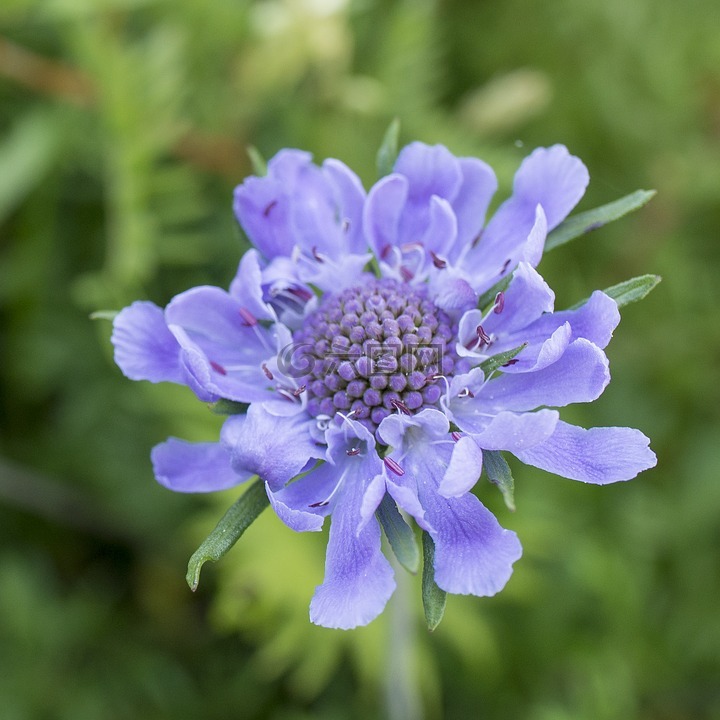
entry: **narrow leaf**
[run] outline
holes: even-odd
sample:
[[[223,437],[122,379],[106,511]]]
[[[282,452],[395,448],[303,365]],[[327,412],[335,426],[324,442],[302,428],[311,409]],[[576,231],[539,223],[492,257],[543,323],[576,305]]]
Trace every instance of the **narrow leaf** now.
[[[386,493],[376,513],[392,549],[397,559],[407,570],[413,574],[417,573],[419,566],[419,549],[414,533],[401,514],[391,496]]]
[[[505,459],[499,451],[495,451],[483,450],[483,466],[490,481],[499,488],[508,509],[514,512],[516,508],[514,500],[514,482],[509,465]]]
[[[233,401],[226,399],[221,399],[212,403],[208,403],[208,406],[213,413],[220,415],[233,415],[246,413],[249,406],[249,404]]]
[[[571,216],[564,221],[549,234],[545,244],[545,252],[553,249],[591,231],[620,218],[629,213],[642,207],[655,195],[656,191],[639,190],[612,202],[594,209]]]
[[[108,310],[106,311],[96,311],[90,314],[90,319],[95,320],[100,319],[113,321],[117,315],[118,315],[119,311],[112,311]]]
[[[481,363],[479,367],[483,372],[486,379],[499,368],[507,364],[526,347],[528,343],[527,342],[510,350],[499,353],[487,359]]]
[[[434,631],[441,621],[444,614],[446,603],[446,592],[437,585],[434,578],[434,562],[435,548],[433,540],[427,532],[423,531],[422,535],[423,549],[422,598],[423,606],[428,629]]]
[[[255,146],[251,145],[247,147],[247,152],[250,159],[253,170],[256,175],[261,177],[267,175],[267,164],[265,159]]]
[[[618,307],[622,307],[628,304],[641,300],[645,297],[658,285],[662,278],[658,275],[646,274],[647,275],[638,276],[607,288],[603,291],[617,302]],[[569,309],[577,309],[586,303],[589,298],[584,299]]]
[[[400,126],[399,118],[395,118],[390,124],[384,136],[383,141],[378,151],[376,161],[379,178],[392,173],[398,153],[398,146]]]
[[[262,479],[257,479],[247,490],[227,511],[210,534],[190,558],[186,577],[187,583],[193,592],[198,588],[200,572],[204,563],[208,561],[215,562],[225,555],[269,503]]]

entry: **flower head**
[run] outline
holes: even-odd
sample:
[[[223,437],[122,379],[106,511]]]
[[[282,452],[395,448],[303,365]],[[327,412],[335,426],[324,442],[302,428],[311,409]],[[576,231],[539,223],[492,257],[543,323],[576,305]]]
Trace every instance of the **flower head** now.
[[[129,378],[184,383],[203,401],[230,400],[242,411],[225,420],[219,443],[189,443],[172,438],[152,450],[156,477],[165,486],[184,493],[225,489],[259,475],[278,518],[297,531],[320,530],[326,517],[331,518],[325,577],[310,604],[313,623],[345,629],[368,623],[381,612],[394,588],[393,569],[381,551],[378,506],[391,501],[430,535],[435,546],[434,580],[445,592],[492,596],[504,587],[522,550],[516,534],[503,528],[472,492],[485,462],[505,450],[526,463],[572,479],[599,484],[627,480],[656,463],[644,434],[629,428],[579,428],[560,421],[558,407],[597,399],[610,380],[604,349],[620,319],[615,300],[599,291],[576,310],[554,312],[554,295],[536,270],[548,230],[558,225],[580,199],[587,183],[587,169],[562,146],[536,150],[519,168],[512,193],[486,225],[485,215],[497,182],[491,169],[478,159],[454,157],[445,147],[412,143],[399,154],[394,172],[377,182],[366,195],[357,177],[339,161],[329,160],[317,168],[305,152],[284,150],[269,162],[267,176],[248,178],[235,192],[235,212],[254,247],[244,255],[228,292],[215,287],[197,287],[176,296],[164,310],[144,301],[121,310],[114,322],[115,361]],[[479,298],[504,277],[507,283],[485,307],[478,307]]]

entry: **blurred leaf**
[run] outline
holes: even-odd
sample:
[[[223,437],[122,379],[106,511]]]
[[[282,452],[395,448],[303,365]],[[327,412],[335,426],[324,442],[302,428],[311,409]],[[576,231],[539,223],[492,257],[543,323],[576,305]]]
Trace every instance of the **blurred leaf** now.
[[[423,552],[422,595],[422,601],[428,629],[433,632],[442,620],[446,604],[446,592],[437,585],[434,578],[435,573],[434,562],[435,547],[432,539],[426,530],[422,532]]]
[[[112,311],[109,310],[105,311],[96,311],[90,314],[90,319],[95,320],[101,319],[113,321],[119,313],[119,311]]]
[[[483,467],[490,481],[500,489],[507,508],[514,512],[516,508],[514,500],[514,480],[508,463],[499,451],[483,450]]]
[[[612,202],[594,209],[571,216],[564,221],[548,235],[545,246],[545,251],[549,251],[578,237],[620,218],[629,213],[642,207],[655,195],[656,191],[639,190]]]
[[[39,184],[49,169],[56,155],[59,128],[57,118],[53,118],[45,112],[40,111],[25,116],[15,124],[6,140],[0,147],[0,221],[4,220],[33,188]]]
[[[211,533],[202,543],[196,552],[191,556],[186,577],[187,583],[194,592],[198,587],[201,568],[205,562],[210,561],[215,562],[226,554],[269,503],[265,490],[264,482],[258,478],[230,508],[219,522]]]
[[[258,149],[255,146],[251,145],[247,147],[247,152],[251,162],[254,174],[260,177],[267,175],[267,162]]]
[[[400,127],[400,122],[399,118],[395,118],[390,124],[384,136],[383,141],[377,153],[377,163],[378,177],[381,178],[392,173],[398,153],[398,147]]]
[[[377,516],[384,530],[393,551],[398,561],[411,573],[415,574],[419,567],[419,551],[415,535],[398,510],[395,502],[387,492],[377,510]]]
[[[210,410],[214,413],[220,415],[233,415],[246,413],[249,406],[248,404],[229,400],[224,398],[209,404]]]

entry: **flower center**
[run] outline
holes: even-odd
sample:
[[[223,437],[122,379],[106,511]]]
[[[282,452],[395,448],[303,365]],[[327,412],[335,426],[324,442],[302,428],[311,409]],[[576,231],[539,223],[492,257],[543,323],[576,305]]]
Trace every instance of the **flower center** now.
[[[301,348],[308,372],[305,379],[308,396],[307,410],[318,419],[330,419],[338,412],[349,414],[374,433],[381,421],[393,412],[414,413],[425,407],[436,406],[442,394],[441,376],[450,376],[458,359],[454,351],[455,323],[428,299],[425,289],[391,279],[372,279],[362,285],[327,296],[294,335],[294,347]]]

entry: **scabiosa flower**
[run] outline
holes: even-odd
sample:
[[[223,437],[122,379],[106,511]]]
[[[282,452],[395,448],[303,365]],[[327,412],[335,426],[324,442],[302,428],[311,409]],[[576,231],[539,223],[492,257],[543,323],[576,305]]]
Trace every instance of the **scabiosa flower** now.
[[[377,182],[366,195],[357,177],[336,159],[316,167],[307,153],[285,149],[269,162],[267,176],[249,178],[235,191],[235,213],[254,247],[244,255],[228,292],[214,287],[193,288],[175,297],[164,310],[148,302],[133,303],[114,318],[115,361],[129,378],[186,384],[204,402],[234,402],[217,443],[189,443],[172,437],[152,450],[157,481],[178,492],[223,490],[258,476],[278,517],[296,531],[316,531],[331,517],[324,579],[309,606],[313,623],[347,629],[368,623],[382,611],[395,586],[392,567],[381,551],[381,506],[413,518],[434,543],[434,581],[445,592],[489,596],[503,589],[522,550],[516,534],[504,528],[471,491],[488,460],[495,464],[500,450],[511,453],[524,462],[569,478],[599,484],[629,479],[656,463],[644,434],[631,428],[579,428],[560,421],[558,407],[597,399],[610,380],[604,349],[620,319],[615,300],[599,291],[576,310],[554,312],[554,295],[536,270],[548,229],[557,226],[582,196],[587,182],[586,168],[561,145],[534,151],[517,172],[513,193],[485,227],[485,213],[497,183],[491,169],[479,160],[453,157],[446,148],[413,143],[399,154],[394,172]],[[507,281],[483,308],[477,301],[502,278]]]

